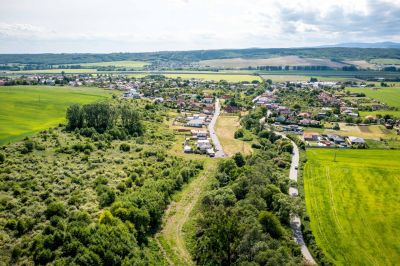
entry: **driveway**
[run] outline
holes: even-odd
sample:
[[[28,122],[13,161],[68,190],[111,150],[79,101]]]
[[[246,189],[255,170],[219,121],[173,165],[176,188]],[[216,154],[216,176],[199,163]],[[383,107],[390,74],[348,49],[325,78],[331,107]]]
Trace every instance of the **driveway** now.
[[[219,141],[217,134],[215,132],[215,125],[219,115],[220,115],[220,108],[219,99],[216,99],[215,105],[215,109],[213,117],[208,127],[209,132],[216,151],[215,152],[215,158],[220,158],[225,157],[222,146]]]

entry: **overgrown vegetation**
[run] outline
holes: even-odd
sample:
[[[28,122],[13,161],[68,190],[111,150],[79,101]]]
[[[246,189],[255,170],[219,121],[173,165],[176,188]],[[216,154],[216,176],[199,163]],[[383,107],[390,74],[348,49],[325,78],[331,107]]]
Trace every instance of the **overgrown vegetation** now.
[[[199,216],[196,223],[197,233],[193,238],[195,243],[192,251],[195,261],[200,265],[292,265],[301,263],[302,257],[299,247],[292,239],[292,233],[289,227],[291,213],[301,213],[300,205],[287,194],[289,183],[287,176],[287,167],[290,163],[291,146],[288,140],[283,139],[272,132],[261,130],[258,123],[252,123],[263,115],[263,110],[256,109],[243,119],[244,123],[257,139],[256,151],[251,155],[245,157],[239,153],[232,157],[221,161],[215,174],[213,184],[211,188],[202,199]]]
[[[174,134],[162,123],[167,113],[159,106],[138,102],[119,102],[115,101],[70,107],[68,113],[69,121],[67,131],[63,126],[44,131],[30,139],[1,147],[2,166],[0,172],[0,260],[7,265],[47,264],[64,265],[165,265],[166,263],[152,237],[160,227],[161,217],[173,193],[179,189],[203,168],[202,163],[183,159],[168,155],[167,151],[174,141]],[[119,137],[118,131],[122,132],[123,138]],[[112,119],[103,118],[112,114]]]

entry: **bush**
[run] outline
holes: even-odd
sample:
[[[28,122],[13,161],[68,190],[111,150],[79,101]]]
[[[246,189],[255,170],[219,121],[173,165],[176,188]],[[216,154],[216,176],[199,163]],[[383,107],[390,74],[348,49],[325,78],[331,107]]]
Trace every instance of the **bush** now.
[[[264,231],[268,233],[274,238],[279,238],[283,236],[284,232],[284,231],[280,223],[278,218],[270,212],[266,211],[261,211],[259,214],[259,221],[262,226]]]
[[[243,137],[244,135],[243,129],[237,129],[239,130],[235,131],[234,136],[235,139],[238,139]]]
[[[125,152],[129,152],[130,150],[130,145],[125,143],[122,143],[120,146],[120,150]]]
[[[54,216],[58,216],[62,217],[66,215],[66,209],[64,204],[60,202],[51,202],[47,207],[45,214],[48,219]]]
[[[6,158],[4,154],[2,153],[0,153],[0,164],[4,163]]]

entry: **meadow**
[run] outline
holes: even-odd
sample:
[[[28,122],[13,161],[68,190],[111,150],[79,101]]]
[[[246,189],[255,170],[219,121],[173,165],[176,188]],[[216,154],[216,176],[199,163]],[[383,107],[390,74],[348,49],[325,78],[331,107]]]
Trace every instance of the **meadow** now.
[[[400,241],[400,211],[398,201],[400,194],[400,150],[344,150],[322,149],[307,149],[307,160],[304,171],[304,185],[307,211],[310,217],[312,230],[318,245],[330,259],[338,265],[396,265],[400,260],[400,250],[398,245]]]
[[[13,71],[12,73],[20,74],[29,73],[35,73],[54,74],[61,74],[62,72],[67,73],[95,73],[98,71],[95,69],[44,69],[40,70],[29,70]]]
[[[400,85],[396,83],[396,87],[378,87],[378,89],[368,88],[345,88],[348,90],[352,92],[359,93],[365,93],[365,95],[371,98],[376,99],[390,106],[400,108]]]
[[[217,121],[215,130],[218,137],[223,148],[225,154],[230,157],[234,155],[235,153],[240,152],[246,155],[251,154],[252,150],[249,142],[245,142],[239,139],[234,139],[234,133],[240,128],[239,117],[237,116],[219,116]]]
[[[65,121],[65,112],[68,106],[74,103],[80,103],[82,104],[105,99],[111,96],[110,92],[103,89],[95,88],[88,88],[37,86],[14,86],[10,87],[0,87],[0,146],[11,141],[22,139],[25,136],[31,135],[37,132],[54,126]]]

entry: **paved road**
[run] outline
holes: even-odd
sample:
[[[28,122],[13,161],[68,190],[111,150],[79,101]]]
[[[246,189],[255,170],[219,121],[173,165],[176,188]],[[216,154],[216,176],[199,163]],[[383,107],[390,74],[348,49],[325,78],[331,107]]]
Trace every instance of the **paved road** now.
[[[213,117],[209,125],[208,124],[208,128],[213,144],[214,142],[215,150],[215,157],[218,158],[225,157],[222,146],[219,141],[217,134],[215,132],[215,126],[217,119],[220,114],[220,108],[219,99],[217,99],[215,103],[215,109]]]
[[[308,249],[305,243],[302,235],[301,226],[301,222],[300,218],[296,215],[292,215],[290,223],[291,225],[296,243],[300,245],[302,254],[307,261],[312,264],[316,264],[316,263]],[[291,165],[289,175],[289,179],[293,181],[297,182],[298,176],[298,171],[296,168],[299,164],[299,150],[297,145],[292,141],[291,142],[293,146],[293,151]],[[293,197],[298,197],[298,189],[294,187],[289,187],[289,194]],[[280,135],[284,138],[288,138],[284,134],[277,132],[276,133]]]

